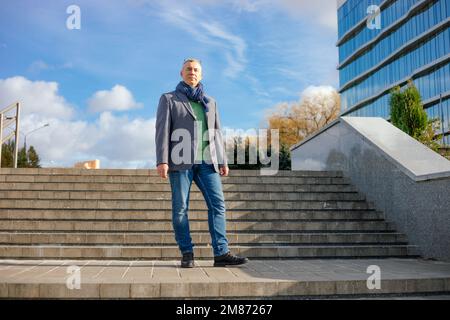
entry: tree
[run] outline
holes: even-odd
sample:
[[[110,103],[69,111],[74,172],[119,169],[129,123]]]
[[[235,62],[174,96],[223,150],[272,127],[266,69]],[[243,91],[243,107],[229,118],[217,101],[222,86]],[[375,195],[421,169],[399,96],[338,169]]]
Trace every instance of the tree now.
[[[440,146],[437,141],[440,137],[440,135],[435,135],[440,126],[440,122],[439,119],[428,119],[427,115],[423,107],[420,94],[411,79],[408,83],[406,88],[402,91],[399,86],[395,87],[391,92],[390,102],[390,115],[392,124],[412,137],[437,152]]]
[[[279,170],[291,170],[291,161],[289,147],[284,145],[278,146],[279,150],[274,148],[270,143],[271,139],[271,134],[269,131],[267,138],[267,150],[258,150],[257,145],[258,141],[257,143],[257,137],[251,136],[241,137],[243,136],[235,136],[228,140],[227,145],[233,144],[233,154],[228,154],[229,164],[229,169],[251,170],[255,170],[270,166],[273,164],[262,164],[259,152],[268,153],[264,155],[271,159],[273,152],[278,153],[279,165]],[[250,154],[254,154],[251,159]],[[257,163],[253,163],[255,159]],[[249,162],[253,159],[252,163]]]
[[[427,119],[427,115],[423,108],[421,101],[420,93],[411,81],[409,81],[406,89],[402,92],[399,86],[396,87],[392,90],[390,99],[391,117],[392,124],[394,125],[411,136],[417,139],[427,127],[428,120]]]
[[[250,139],[247,135],[244,140],[241,136],[231,138],[233,139],[227,143],[233,143],[233,153],[232,157],[233,157],[232,161],[229,161],[229,168],[231,169],[250,170],[254,170],[259,169],[263,166],[258,160],[259,156],[256,149],[254,152],[256,152],[256,163],[250,163]],[[245,163],[238,163],[241,162],[238,158],[238,152],[243,152],[244,156]]]
[[[276,106],[272,112],[267,118],[269,129],[277,129],[279,132],[280,145],[285,145],[289,146],[293,145],[298,142],[301,138],[300,133],[300,128],[306,126],[305,121],[299,118],[295,117],[292,111],[292,106],[286,103],[283,103]]]
[[[33,146],[30,146],[27,153],[23,147],[18,150],[18,154],[17,165],[18,168],[40,168],[40,158]],[[2,149],[2,155],[1,167],[7,167],[12,168],[14,165],[13,158],[14,160],[14,154],[15,142],[12,140],[7,141],[9,142],[3,144]]]
[[[269,113],[267,120],[269,129],[279,129],[279,143],[280,147],[279,154],[279,165],[281,170],[291,170],[291,158],[289,148],[336,119],[339,115],[340,109],[340,97],[336,90],[330,87],[310,87],[304,91],[300,101],[292,103],[282,103],[275,106]]]
[[[438,119],[427,119],[427,125],[423,132],[421,132],[417,138],[417,140],[432,149],[433,151],[438,152],[441,147],[441,146],[438,142],[438,140],[442,138],[442,134],[436,134],[440,128],[440,120]]]
[[[27,154],[24,147],[23,149],[23,147],[18,150],[18,154],[17,167],[20,168],[25,168],[29,167],[28,164]]]
[[[11,140],[7,141],[9,142],[3,144],[2,147],[1,162],[1,166],[4,167],[13,167],[13,159],[14,149],[15,143]]]
[[[286,145],[281,145],[280,151],[279,164],[279,169],[282,170],[291,170],[291,156],[290,152],[289,147],[285,146]]]
[[[340,98],[338,93],[334,89],[327,87],[311,87],[311,89],[305,90],[301,100],[290,104],[286,103],[279,104],[274,107],[273,111],[269,112],[267,119],[268,124],[270,129],[278,129],[280,136],[280,146],[283,145],[289,148],[334,120],[338,117],[340,110]]]
[[[28,163],[29,167],[34,168],[40,168],[40,158],[33,146],[30,146],[30,147],[27,153]]]

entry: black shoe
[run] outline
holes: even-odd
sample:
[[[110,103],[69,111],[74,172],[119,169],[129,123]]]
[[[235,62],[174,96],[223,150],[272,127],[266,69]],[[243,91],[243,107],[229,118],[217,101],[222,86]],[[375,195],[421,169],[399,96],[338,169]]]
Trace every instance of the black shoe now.
[[[227,253],[223,255],[214,257],[214,267],[221,267],[229,265],[241,265],[246,263],[250,260],[248,258],[236,256],[231,254],[229,251],[228,253]]]
[[[184,253],[181,262],[181,267],[184,268],[193,268],[194,266],[194,256],[193,252],[187,252],[189,253]]]

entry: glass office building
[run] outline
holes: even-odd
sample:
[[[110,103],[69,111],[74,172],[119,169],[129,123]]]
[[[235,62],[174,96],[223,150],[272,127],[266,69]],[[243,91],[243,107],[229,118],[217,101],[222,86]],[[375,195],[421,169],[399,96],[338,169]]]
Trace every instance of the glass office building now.
[[[450,146],[450,130],[449,126],[450,114],[450,0],[338,0],[338,26],[339,70],[341,102],[341,114],[349,116],[373,116],[389,118],[389,102],[390,90],[397,85],[406,86],[408,80],[412,80],[420,92],[426,112],[430,118],[440,118],[443,124],[440,132],[444,134],[443,143]],[[367,26],[368,8],[373,5],[379,6],[379,13],[377,19],[370,19],[371,28]]]

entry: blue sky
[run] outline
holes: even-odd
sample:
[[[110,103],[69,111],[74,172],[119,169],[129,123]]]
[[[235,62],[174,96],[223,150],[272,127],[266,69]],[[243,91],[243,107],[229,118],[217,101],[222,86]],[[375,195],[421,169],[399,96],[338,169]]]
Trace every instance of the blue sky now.
[[[182,60],[187,57],[198,57],[203,63],[203,81],[207,93],[217,99],[223,127],[247,129],[263,127],[266,112],[281,102],[298,100],[301,93],[309,86],[338,86],[337,58],[336,5],[335,0],[304,1],[300,0],[223,0],[163,1],[141,0],[52,1],[12,0],[2,2],[0,28],[0,109],[17,99],[23,101],[23,133],[47,123],[51,126],[38,131],[26,138],[39,150],[44,166],[67,166],[81,160],[100,159],[103,167],[151,167],[154,163],[154,119],[160,94],[173,90],[180,79],[179,73]],[[67,7],[74,4],[81,9],[81,30],[70,30],[66,27]]]

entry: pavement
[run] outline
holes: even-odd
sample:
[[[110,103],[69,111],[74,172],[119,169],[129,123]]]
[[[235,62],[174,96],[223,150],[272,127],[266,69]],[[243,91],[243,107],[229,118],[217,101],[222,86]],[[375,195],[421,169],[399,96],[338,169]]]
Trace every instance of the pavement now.
[[[277,299],[306,298],[374,298],[392,295],[398,298],[408,298],[429,299],[435,297],[445,299],[450,296],[450,262],[415,259],[390,258],[386,259],[346,259],[254,260],[243,266],[221,268],[213,267],[213,260],[201,260],[195,261],[196,268],[182,269],[179,261],[141,261],[99,260],[0,260],[0,298],[27,298],[138,299]]]

